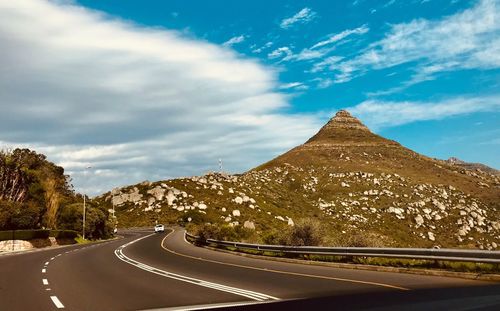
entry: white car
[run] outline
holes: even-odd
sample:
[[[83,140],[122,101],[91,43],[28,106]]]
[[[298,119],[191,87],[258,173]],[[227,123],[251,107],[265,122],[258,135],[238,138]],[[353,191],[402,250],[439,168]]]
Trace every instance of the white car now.
[[[157,233],[164,232],[165,228],[164,229],[164,225],[160,224],[157,224],[154,228],[155,233]]]

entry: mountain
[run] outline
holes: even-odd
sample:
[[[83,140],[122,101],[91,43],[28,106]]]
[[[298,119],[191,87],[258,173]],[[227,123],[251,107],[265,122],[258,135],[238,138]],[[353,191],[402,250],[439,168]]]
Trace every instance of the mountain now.
[[[491,175],[500,176],[500,171],[498,170],[483,164],[479,163],[469,163],[461,160],[455,157],[452,157],[447,160],[445,160],[446,163],[457,167],[466,169],[470,171],[476,171],[480,173],[484,172]]]
[[[305,219],[313,219],[319,223],[324,235],[323,244],[343,246],[446,247],[461,247],[495,249],[500,239],[500,181],[498,176],[482,171],[474,171],[424,156],[371,132],[363,123],[345,111],[339,111],[319,132],[303,144],[241,175],[210,173],[204,176],[184,178],[155,182],[149,182],[114,190],[96,199],[105,204],[114,203],[122,226],[149,224],[155,221],[188,223],[200,225],[206,222],[229,225],[234,228],[246,227],[256,231],[251,239],[268,243],[272,236]]]

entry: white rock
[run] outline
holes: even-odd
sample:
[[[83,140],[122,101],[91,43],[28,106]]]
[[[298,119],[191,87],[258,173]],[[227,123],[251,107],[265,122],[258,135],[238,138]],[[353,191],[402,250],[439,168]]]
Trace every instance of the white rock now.
[[[416,226],[417,228],[424,224],[424,220],[422,216],[420,214],[418,215],[414,218],[414,219],[416,223]]]
[[[341,187],[350,187],[350,185],[344,182],[341,182]]]
[[[250,229],[255,230],[255,226],[254,222],[250,221],[245,221],[243,226],[245,227],[243,228],[247,228]]]
[[[223,207],[221,210],[222,212],[226,212],[226,208]]]
[[[156,186],[156,187],[147,191],[147,193],[152,195],[155,199],[159,201],[163,200],[164,195],[165,191],[165,189],[160,186]]]
[[[290,217],[288,220],[288,225],[290,226],[294,226],[294,222]]]
[[[198,209],[201,210],[206,210],[207,209],[207,205],[203,203],[201,203],[198,205]]]
[[[167,203],[169,206],[173,204],[173,203],[176,199],[176,197],[173,192],[172,190],[169,190],[165,198],[167,201]]]
[[[230,194],[233,194],[234,192],[233,188],[229,188],[228,191]]]
[[[232,214],[234,217],[238,217],[242,215],[241,214],[239,210],[234,210],[233,209]]]
[[[243,199],[242,198],[238,196],[238,197],[235,198],[234,201],[236,204],[242,204],[243,203]]]
[[[427,232],[429,240],[434,241],[435,241],[435,238],[434,233],[430,232]]]

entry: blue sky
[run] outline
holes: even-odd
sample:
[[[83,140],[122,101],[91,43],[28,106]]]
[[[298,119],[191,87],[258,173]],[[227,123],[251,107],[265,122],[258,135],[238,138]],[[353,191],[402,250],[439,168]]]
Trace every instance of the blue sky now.
[[[241,172],[269,159],[306,140],[339,109],[348,109],[376,132],[428,156],[440,158],[455,157],[500,168],[500,0],[467,1],[463,0],[311,1],[156,1],[90,0],[68,1],[25,0],[21,4],[0,0],[0,39],[7,43],[6,52],[0,52],[0,65],[7,69],[0,73],[0,105],[9,113],[0,118],[4,135],[0,140],[2,147],[28,146],[47,153],[50,159],[64,166],[73,177],[77,189],[96,194],[111,187],[139,181],[203,173],[217,167],[218,158],[222,158],[228,171]]]

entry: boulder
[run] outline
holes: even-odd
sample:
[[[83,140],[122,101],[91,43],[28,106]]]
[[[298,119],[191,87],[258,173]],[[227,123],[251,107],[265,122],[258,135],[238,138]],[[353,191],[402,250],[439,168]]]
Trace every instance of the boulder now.
[[[234,202],[237,204],[242,204],[243,202],[243,198],[242,198],[238,196],[234,199]]]
[[[243,226],[245,227],[243,228],[247,228],[250,229],[255,230],[255,226],[254,222],[250,221],[245,221]]]
[[[418,215],[414,218],[414,219],[416,223],[416,226],[417,228],[424,224],[424,220],[422,216],[420,214]]]

